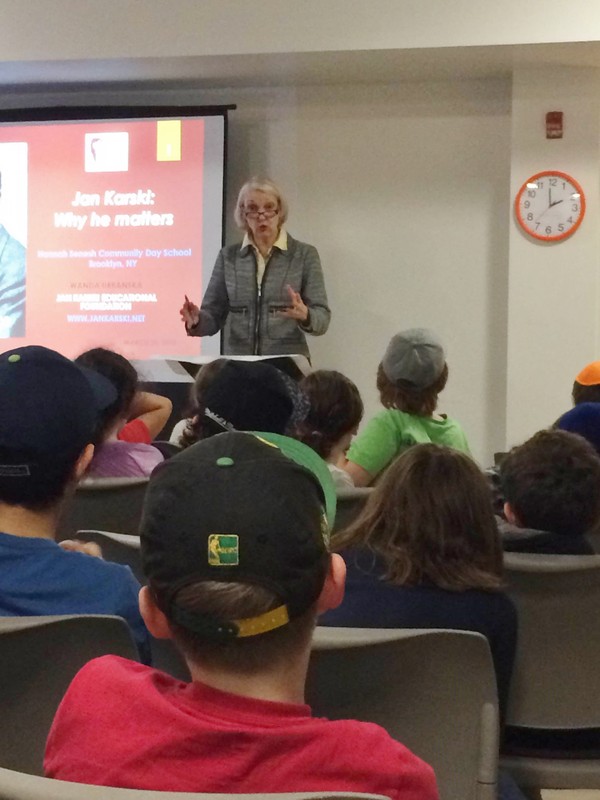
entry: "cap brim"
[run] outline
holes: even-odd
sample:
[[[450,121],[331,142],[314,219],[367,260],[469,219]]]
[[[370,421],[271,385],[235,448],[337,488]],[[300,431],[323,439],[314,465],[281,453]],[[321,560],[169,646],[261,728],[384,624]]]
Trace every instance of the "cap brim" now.
[[[337,497],[335,487],[331,473],[325,461],[313,450],[307,445],[297,440],[281,434],[267,432],[253,431],[252,434],[265,441],[277,447],[288,458],[313,473],[316,478],[321,485],[325,501],[325,508],[329,529],[332,530],[335,521],[337,502]]]
[[[116,389],[112,382],[97,372],[89,368],[76,364],[77,367],[89,384],[94,396],[97,411],[103,411],[111,405],[117,400],[118,394]]]

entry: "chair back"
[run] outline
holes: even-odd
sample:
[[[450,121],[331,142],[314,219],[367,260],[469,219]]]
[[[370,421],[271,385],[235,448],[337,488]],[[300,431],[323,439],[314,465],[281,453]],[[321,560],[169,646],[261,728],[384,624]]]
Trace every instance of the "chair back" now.
[[[58,540],[72,538],[78,530],[87,529],[105,530],[128,534],[137,534],[142,512],[143,501],[149,478],[143,478],[89,478],[79,484],[72,500],[66,506],[58,526]]]
[[[373,491],[373,487],[360,487],[362,488],[339,489],[337,492],[337,505],[335,522],[333,530],[338,531],[348,526],[358,515],[364,506],[368,497]]]
[[[171,458],[172,456],[176,455],[182,451],[181,447],[173,442],[166,440],[154,440],[151,445],[156,449],[163,455],[165,459]]]
[[[141,562],[140,543],[139,535],[124,534],[111,531],[86,529],[76,531],[74,538],[80,541],[97,543],[101,549],[104,560],[129,566],[135,576],[141,584],[145,583]]]
[[[81,530],[76,533],[76,539],[86,542],[95,542],[100,546],[104,559],[129,566],[137,579],[143,586],[146,582],[142,568],[140,548],[140,537],[135,535],[121,534],[109,531]],[[182,681],[190,681],[191,677],[185,661],[171,640],[163,639],[156,639],[151,637],[152,666]]]
[[[517,606],[519,629],[516,660],[509,698],[507,720],[508,725],[542,728],[600,728],[600,556],[576,556],[506,553],[504,557],[508,591]]]
[[[301,792],[283,793],[239,794],[188,793],[127,789],[81,784],[38,777],[0,768],[0,800],[391,800],[385,796],[350,792]]]
[[[7,768],[40,775],[46,739],[55,713],[70,682],[81,667],[93,658],[110,653],[137,660],[137,650],[127,624],[119,617],[90,615],[85,616],[0,617],[0,719],[3,723],[0,738],[0,765]]]
[[[435,768],[441,800],[493,800],[496,796],[498,749],[498,704],[493,665],[487,641],[481,634],[461,631],[330,628],[316,628],[311,657],[307,689],[307,701],[317,715],[336,719],[347,718],[375,722]]]

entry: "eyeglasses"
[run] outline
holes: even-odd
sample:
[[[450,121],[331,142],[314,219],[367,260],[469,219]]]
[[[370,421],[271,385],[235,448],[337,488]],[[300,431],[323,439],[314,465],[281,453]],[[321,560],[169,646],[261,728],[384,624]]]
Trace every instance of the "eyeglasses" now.
[[[271,219],[279,213],[279,210],[277,206],[267,206],[261,209],[255,206],[248,206],[245,210],[245,214],[247,218],[257,219],[262,216],[266,219]]]

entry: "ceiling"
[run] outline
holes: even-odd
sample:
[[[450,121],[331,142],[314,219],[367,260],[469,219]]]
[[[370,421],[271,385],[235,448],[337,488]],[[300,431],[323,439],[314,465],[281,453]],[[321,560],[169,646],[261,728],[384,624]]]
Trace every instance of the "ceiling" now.
[[[0,64],[0,85],[5,91],[22,93],[59,88],[63,91],[93,84],[98,87],[165,86],[204,88],[280,86],[387,82],[468,78],[510,77],[515,69],[547,66],[600,68],[600,42],[570,43],[399,50],[380,50],[194,57],[94,60],[6,62]]]

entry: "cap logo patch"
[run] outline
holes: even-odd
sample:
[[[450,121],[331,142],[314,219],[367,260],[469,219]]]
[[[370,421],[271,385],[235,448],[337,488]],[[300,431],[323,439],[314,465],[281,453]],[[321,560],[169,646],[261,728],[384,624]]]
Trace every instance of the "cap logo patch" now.
[[[5,477],[26,477],[31,475],[30,469],[28,465],[0,465],[0,476]]]
[[[210,534],[208,537],[208,564],[211,566],[235,566],[239,564],[239,539],[238,535],[232,534]]]

